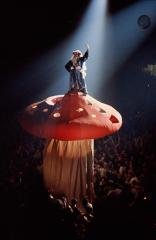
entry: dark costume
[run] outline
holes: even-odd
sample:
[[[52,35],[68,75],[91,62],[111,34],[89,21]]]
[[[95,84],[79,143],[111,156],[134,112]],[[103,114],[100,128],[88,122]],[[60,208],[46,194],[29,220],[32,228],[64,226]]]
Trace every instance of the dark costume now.
[[[83,56],[82,55],[79,57],[77,59],[68,61],[66,65],[65,66],[66,70],[70,73],[70,88],[71,92],[73,90],[80,91],[86,94],[87,94],[87,87],[85,82],[85,78],[86,72],[85,74],[86,69],[85,62],[88,58],[89,53],[89,49],[87,49],[87,50]],[[80,52],[79,50],[76,51]]]

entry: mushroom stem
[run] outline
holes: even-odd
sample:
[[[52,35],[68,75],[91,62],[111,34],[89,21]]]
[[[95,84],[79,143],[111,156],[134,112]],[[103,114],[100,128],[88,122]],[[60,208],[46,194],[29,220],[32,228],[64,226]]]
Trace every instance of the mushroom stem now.
[[[58,193],[66,196],[69,203],[75,197],[78,201],[79,205],[81,205],[83,197],[87,197],[90,202],[92,202],[94,195],[93,173],[94,155],[94,140],[91,139],[83,140],[65,141],[54,139],[48,141],[46,145],[44,150],[43,171],[44,183],[49,192],[56,194]]]

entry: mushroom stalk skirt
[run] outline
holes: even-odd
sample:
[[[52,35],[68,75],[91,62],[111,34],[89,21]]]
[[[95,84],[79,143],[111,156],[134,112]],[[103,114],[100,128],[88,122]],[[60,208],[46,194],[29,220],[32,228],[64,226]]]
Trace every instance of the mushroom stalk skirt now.
[[[45,185],[49,192],[56,194],[58,193],[66,196],[69,203],[73,198],[77,198],[79,204],[81,204],[83,198],[86,197],[91,201],[93,200],[94,194],[93,174],[94,162],[94,140],[91,139],[83,140],[65,141],[54,139],[48,141],[46,145],[44,150],[43,169],[43,176]]]

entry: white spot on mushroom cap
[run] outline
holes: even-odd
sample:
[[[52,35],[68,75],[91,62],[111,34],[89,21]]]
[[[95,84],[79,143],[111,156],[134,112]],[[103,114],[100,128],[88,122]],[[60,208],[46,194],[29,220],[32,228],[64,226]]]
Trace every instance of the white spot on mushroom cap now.
[[[37,108],[37,105],[33,105],[32,107],[33,109]]]
[[[94,114],[92,114],[90,115],[94,118],[96,118],[96,115]]]
[[[46,108],[42,110],[44,111],[42,112],[48,112],[48,109]]]
[[[58,112],[57,112],[52,115],[56,118],[57,118],[61,116],[62,115]]]
[[[80,112],[84,111],[84,109],[83,108],[79,108],[75,111]]]

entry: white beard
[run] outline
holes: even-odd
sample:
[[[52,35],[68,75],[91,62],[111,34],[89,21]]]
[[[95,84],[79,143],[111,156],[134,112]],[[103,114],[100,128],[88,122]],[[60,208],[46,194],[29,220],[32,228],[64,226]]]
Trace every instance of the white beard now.
[[[74,66],[76,66],[77,62],[79,58],[80,57],[77,57],[73,56],[71,60]]]
[[[85,62],[84,62],[82,66],[82,68],[79,66],[78,66],[75,68],[81,72],[84,79],[86,78],[86,72],[87,68]],[[72,62],[75,67],[77,64],[77,60],[78,62],[79,57],[77,57],[73,56],[71,59]]]

